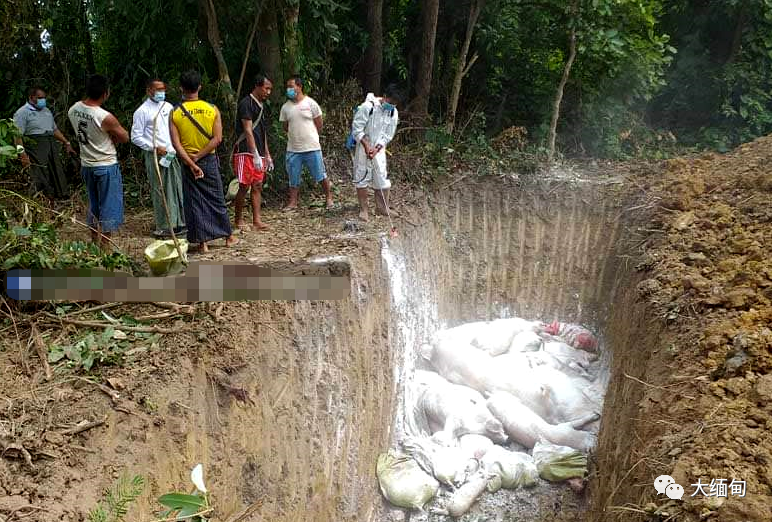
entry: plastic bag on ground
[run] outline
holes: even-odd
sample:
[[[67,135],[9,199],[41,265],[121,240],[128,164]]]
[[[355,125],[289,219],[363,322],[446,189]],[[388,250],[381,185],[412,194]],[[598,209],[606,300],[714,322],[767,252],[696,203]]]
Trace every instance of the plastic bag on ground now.
[[[393,505],[408,509],[417,509],[422,510],[424,505],[435,496],[439,488],[439,482],[429,475],[410,457],[391,451],[390,452],[379,455],[376,470],[380,488],[385,498]]]
[[[582,453],[572,448],[547,443],[540,441],[534,446],[533,453],[533,457],[540,476],[544,479],[554,482],[562,481],[573,478],[583,478],[587,472],[587,457]]]
[[[407,437],[402,442],[405,452],[413,458],[423,470],[432,475],[441,483],[454,488],[465,481],[470,464],[468,459],[458,445],[446,446],[429,437]]]
[[[188,241],[184,239],[177,239],[182,255],[182,260],[180,257],[175,244],[174,240],[157,240],[152,243],[145,249],[144,254],[147,261],[154,276],[163,276],[173,274],[181,271],[187,260]]]
[[[482,460],[483,467],[489,475],[495,475],[501,479],[489,485],[489,490],[494,491],[501,487],[508,489],[514,489],[520,487],[529,487],[536,484],[539,476],[534,459],[526,453],[510,451],[500,446],[495,446],[486,452]]]

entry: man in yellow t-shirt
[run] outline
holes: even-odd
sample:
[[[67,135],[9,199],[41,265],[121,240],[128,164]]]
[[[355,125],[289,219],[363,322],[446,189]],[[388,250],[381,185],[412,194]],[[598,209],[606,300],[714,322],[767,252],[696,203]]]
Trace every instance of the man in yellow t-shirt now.
[[[222,181],[219,170],[219,161],[215,153],[216,148],[222,140],[222,126],[220,113],[216,106],[199,99],[199,92],[201,88],[201,75],[196,71],[187,71],[180,76],[183,101],[172,112],[170,118],[170,131],[172,143],[183,166],[183,193],[185,220],[187,227],[187,238],[190,243],[199,245],[198,252],[208,252],[207,242],[224,237],[226,246],[233,246],[239,241],[233,234],[225,202]]]

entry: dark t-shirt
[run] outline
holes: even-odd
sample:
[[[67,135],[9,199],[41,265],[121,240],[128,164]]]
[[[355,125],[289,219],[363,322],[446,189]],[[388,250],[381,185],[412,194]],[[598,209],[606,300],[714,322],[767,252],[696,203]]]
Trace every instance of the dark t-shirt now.
[[[261,156],[265,156],[265,139],[268,134],[268,127],[267,122],[270,121],[269,110],[266,103],[262,103],[262,108],[252,96],[249,95],[242,99],[238,106],[236,125],[235,124],[237,140],[243,133],[243,129],[242,120],[250,120],[253,124],[260,117],[260,122],[254,128],[253,134],[258,151]],[[246,153],[250,152],[246,137],[238,144],[236,152],[242,153]],[[262,118],[260,115],[262,109]]]

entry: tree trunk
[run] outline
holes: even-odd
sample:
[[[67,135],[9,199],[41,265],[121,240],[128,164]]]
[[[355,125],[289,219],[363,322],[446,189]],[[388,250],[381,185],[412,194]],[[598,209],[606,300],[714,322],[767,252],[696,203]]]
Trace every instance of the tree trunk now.
[[[96,69],[92,41],[88,21],[86,0],[82,0],[79,4],[81,13],[81,19],[83,34],[83,39],[86,55],[88,74],[96,74]]]
[[[284,45],[285,53],[283,58],[284,66],[284,75],[286,79],[295,74],[299,74],[297,68],[298,46],[298,29],[299,11],[300,7],[298,1],[288,2],[285,10],[284,29]]]
[[[251,52],[252,45],[257,29],[264,2],[256,2],[255,9],[255,15],[248,40],[237,87],[236,94],[237,99],[241,96],[241,92],[245,75]]]
[[[369,41],[361,67],[362,86],[365,91],[380,94],[381,88],[383,53],[383,0],[375,0],[366,2],[367,8],[367,30],[369,34]]]
[[[564,70],[555,95],[549,132],[548,153],[547,161],[551,165],[553,161],[555,152],[556,132],[564,89],[569,77],[572,66],[576,56],[576,25],[571,28],[570,36],[569,51],[569,56],[564,67]],[[578,0],[575,1],[572,7],[574,22],[575,23],[578,10]]]
[[[463,78],[467,74],[476,61],[478,57],[476,52],[467,64],[467,57],[471,43],[473,32],[480,14],[484,5],[484,0],[472,0],[467,25],[465,37],[460,52],[452,87],[447,116],[447,128],[449,133],[453,132],[455,124],[455,119]]]
[[[206,15],[207,27],[207,36],[218,66],[218,82],[225,87],[224,94],[228,106],[232,109],[236,103],[232,85],[227,66],[222,50],[222,41],[220,35],[217,15],[213,0],[200,0],[201,5]]]
[[[417,116],[424,117],[428,116],[429,97],[432,85],[432,79],[434,59],[435,42],[439,9],[439,0],[423,0],[421,9],[422,15],[422,41],[417,74],[415,81],[415,96],[409,107]]]
[[[276,7],[274,3],[269,3],[262,11],[259,24],[257,49],[263,74],[271,80],[275,85],[271,98],[275,101],[281,100],[283,93],[282,87],[284,78],[281,77],[281,46],[278,22],[277,11]]]
[[[742,2],[738,8],[739,11],[733,34],[732,41],[725,60],[725,64],[730,64],[734,61],[741,47],[743,33],[748,20],[748,5],[746,2]]]

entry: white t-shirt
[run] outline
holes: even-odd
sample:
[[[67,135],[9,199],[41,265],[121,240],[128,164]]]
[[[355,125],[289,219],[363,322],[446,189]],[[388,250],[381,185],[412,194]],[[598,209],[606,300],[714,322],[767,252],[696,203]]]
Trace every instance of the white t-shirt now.
[[[76,133],[80,146],[81,165],[89,167],[108,166],[117,163],[117,152],[114,144],[109,134],[101,128],[104,120],[110,113],[101,107],[89,106],[80,101],[74,104],[68,111],[68,117]]]
[[[287,152],[305,152],[321,150],[318,132],[313,120],[322,115],[321,107],[312,98],[305,96],[301,102],[293,102],[291,99],[284,103],[281,109],[279,118],[281,122],[288,122],[288,137]]]

